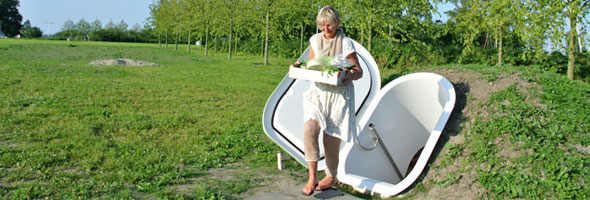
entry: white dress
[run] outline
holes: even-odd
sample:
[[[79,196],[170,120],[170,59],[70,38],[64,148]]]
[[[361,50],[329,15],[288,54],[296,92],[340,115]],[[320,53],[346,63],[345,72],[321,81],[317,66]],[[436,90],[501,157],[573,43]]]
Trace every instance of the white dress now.
[[[355,134],[356,128],[354,93],[354,87],[352,82],[345,86],[336,86],[319,83],[312,83],[309,88],[304,94],[304,100],[303,104],[304,110],[304,122],[312,119],[317,121],[320,126],[320,132],[336,137],[344,141],[348,142],[352,139],[351,135]],[[345,56],[355,52],[352,41],[346,37],[342,37],[342,54]],[[319,33],[310,38],[311,49],[315,52],[319,52],[317,45],[317,39],[323,33]]]

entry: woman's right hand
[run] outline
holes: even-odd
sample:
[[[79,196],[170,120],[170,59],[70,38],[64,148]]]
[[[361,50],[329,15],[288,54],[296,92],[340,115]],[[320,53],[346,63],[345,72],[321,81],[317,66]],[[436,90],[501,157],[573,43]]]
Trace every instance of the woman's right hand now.
[[[300,68],[301,63],[298,61],[297,61],[292,65],[295,67]]]

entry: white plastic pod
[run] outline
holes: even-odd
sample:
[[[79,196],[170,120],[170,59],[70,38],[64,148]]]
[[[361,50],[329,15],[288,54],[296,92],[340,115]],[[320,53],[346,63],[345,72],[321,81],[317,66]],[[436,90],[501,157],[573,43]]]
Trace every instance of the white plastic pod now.
[[[269,137],[301,164],[307,167],[307,164],[304,159],[303,144],[303,94],[310,86],[310,81],[291,79],[286,75],[272,94],[267,101],[263,114],[262,121],[264,130],[268,137]],[[354,48],[357,53],[359,64],[363,71],[363,77],[353,82],[355,91],[355,115],[362,116],[369,102],[374,98],[381,85],[379,71],[374,59],[364,47],[355,41],[353,41]],[[325,169],[325,165],[322,145],[320,145],[320,155],[321,159],[318,164],[318,169],[321,170]],[[308,48],[298,60],[300,61],[307,60],[309,50]],[[323,134],[320,134],[320,139],[319,144],[322,144]]]
[[[423,72],[406,75],[394,80],[379,91],[376,98],[368,106],[366,114],[357,119],[360,131],[354,143],[347,143],[341,149],[338,173],[338,180],[361,192],[369,191],[373,194],[378,194],[384,197],[396,195],[411,186],[423,171],[432,153],[448,119],[454,107],[456,97],[454,88],[448,80],[437,74]],[[411,166],[411,160],[417,158],[415,165]]]
[[[364,47],[353,41],[360,65],[363,70],[363,77],[353,82],[355,90],[355,111],[357,123],[357,134],[353,135],[352,141],[341,142],[340,153],[340,163],[338,169],[338,181],[350,185],[356,190],[363,192],[369,191],[373,194],[378,194],[384,197],[396,195],[403,191],[413,184],[424,169],[454,107],[455,101],[455,91],[451,83],[442,76],[431,73],[414,73],[397,78],[382,88],[379,71],[374,59]],[[262,118],[263,127],[266,134],[283,149],[301,164],[307,167],[304,157],[303,146],[303,93],[309,88],[310,82],[302,80],[291,79],[286,75],[267,101]],[[325,164],[322,145],[320,145],[320,155],[321,159],[318,164],[319,171],[325,169]],[[308,49],[298,60],[307,60]],[[318,144],[322,144],[322,133]]]

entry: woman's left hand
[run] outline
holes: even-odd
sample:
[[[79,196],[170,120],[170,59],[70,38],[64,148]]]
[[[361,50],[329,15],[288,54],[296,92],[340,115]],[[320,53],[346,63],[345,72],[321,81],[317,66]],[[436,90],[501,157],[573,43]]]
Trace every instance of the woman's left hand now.
[[[346,69],[342,70],[345,72],[347,72],[344,77],[343,80],[342,85],[345,86],[352,82],[353,80],[352,70]]]

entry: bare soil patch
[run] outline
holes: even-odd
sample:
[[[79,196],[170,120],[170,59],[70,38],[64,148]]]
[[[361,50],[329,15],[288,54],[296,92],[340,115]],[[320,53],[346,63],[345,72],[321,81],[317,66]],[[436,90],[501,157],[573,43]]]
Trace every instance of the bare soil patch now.
[[[294,179],[293,175],[300,177],[304,174],[292,174],[292,172],[284,171],[277,171],[279,170],[270,166],[252,168],[239,163],[234,163],[220,168],[214,168],[209,170],[202,176],[187,179],[185,184],[172,186],[171,190],[177,193],[188,195],[190,196],[192,191],[197,187],[210,186],[216,187],[214,182],[238,182],[247,179],[251,181],[253,186],[246,191],[238,194],[234,194],[224,193],[228,199],[242,199],[254,196],[260,194],[285,190],[301,184],[302,182]],[[223,192],[223,188],[216,188]]]
[[[589,146],[585,146],[578,144],[574,145],[574,146],[577,150],[586,154],[590,155],[590,148]]]
[[[147,62],[143,61],[128,59],[107,59],[105,60],[99,60],[93,61],[88,64],[93,65],[104,65],[111,66],[115,65],[120,66],[158,66],[158,64],[154,63]]]

